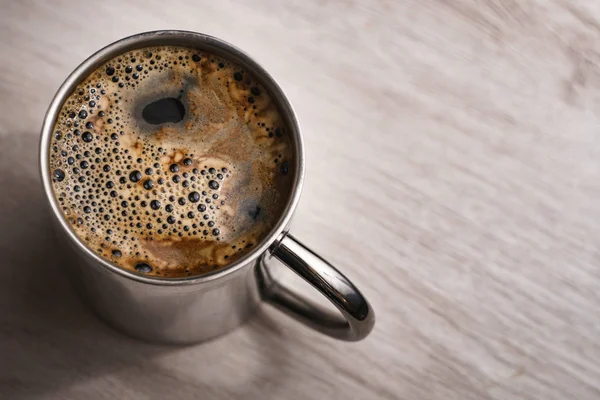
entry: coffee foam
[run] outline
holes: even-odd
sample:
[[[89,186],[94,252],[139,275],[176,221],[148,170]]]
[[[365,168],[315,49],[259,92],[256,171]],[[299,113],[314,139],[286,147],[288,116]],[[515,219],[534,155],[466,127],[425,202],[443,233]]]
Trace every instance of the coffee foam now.
[[[203,274],[228,265],[255,247],[271,230],[281,215],[291,193],[294,159],[287,128],[275,104],[265,89],[244,69],[223,58],[188,48],[163,46],[135,50],[121,55],[101,66],[84,80],[65,101],[55,124],[50,146],[50,166],[54,192],[64,216],[74,231],[93,251],[123,268],[147,275],[177,277]],[[170,106],[173,111],[167,118],[170,122],[159,124],[146,121],[150,111],[166,111]]]

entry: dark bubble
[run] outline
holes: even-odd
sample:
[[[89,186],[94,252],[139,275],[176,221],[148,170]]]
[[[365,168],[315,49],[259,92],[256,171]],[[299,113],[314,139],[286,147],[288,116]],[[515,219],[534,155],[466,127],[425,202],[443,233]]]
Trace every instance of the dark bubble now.
[[[178,203],[181,205],[185,205],[186,203],[186,199],[184,197],[180,197],[178,200]]]
[[[87,161],[83,160],[82,162],[81,160],[80,167],[83,169],[87,169],[89,167],[89,163]]]
[[[187,215],[190,219],[194,218],[195,214],[191,211],[190,212],[189,211]]]
[[[121,206],[125,208],[128,207],[128,202],[124,200],[124,201],[121,202]]]
[[[204,214],[203,217],[204,220],[206,220],[210,219],[210,216],[208,214]]]
[[[106,186],[109,190],[110,189],[114,187],[114,183],[112,181],[108,181],[106,184]]]
[[[135,266],[136,271],[143,273],[148,273],[152,272],[152,267],[148,264],[144,262],[139,262],[141,263],[137,263]]]
[[[280,171],[282,175],[287,175],[289,171],[289,163],[286,161],[285,161],[281,164],[280,169]]]
[[[87,131],[82,134],[82,140],[87,143],[91,142],[93,139],[93,135],[88,131]]]
[[[172,181],[175,183],[179,183],[181,181],[181,177],[179,175],[175,175],[172,177]]]
[[[149,179],[148,179],[144,181],[143,185],[146,190],[150,190],[154,188],[155,185],[153,181]]]
[[[220,172],[218,175],[217,173],[217,178],[220,180],[224,179],[223,178],[223,176]]]
[[[177,98],[171,97],[166,97],[146,105],[142,111],[142,116],[144,120],[150,124],[156,125],[170,122],[175,123],[180,122],[184,117],[186,112],[185,107],[181,101]]]
[[[88,121],[85,126],[88,129],[93,129],[94,126],[92,122],[90,121]]]
[[[220,230],[218,228],[214,228],[212,231],[212,233],[215,237],[216,236],[220,235]]]
[[[213,227],[215,224],[215,222],[213,221],[209,221],[208,224],[209,227]]]
[[[243,77],[242,73],[238,72],[235,72],[233,76],[236,81],[240,81],[244,78]]]
[[[94,100],[90,100],[88,104],[90,108],[92,108],[96,106],[96,102]],[[89,129],[90,129],[92,128],[87,128]],[[87,127],[87,125],[85,126]]]
[[[87,206],[86,205],[83,209],[84,213],[88,214],[91,213],[92,209],[91,211],[91,207]]]
[[[108,221],[110,219],[110,215],[109,214],[105,214],[103,218],[104,218],[104,220]]]
[[[65,176],[65,175],[64,171],[60,169],[56,169],[53,173],[54,178],[58,181],[60,182],[64,180]]]
[[[117,82],[119,81],[119,77],[117,76],[113,76],[111,80],[113,81],[111,82]]]
[[[110,66],[106,68],[106,74],[110,76],[115,74],[115,68],[111,66]]]
[[[210,180],[209,183],[209,187],[214,190],[218,189],[219,188],[219,184],[218,182],[214,180]]]
[[[78,115],[80,119],[84,119],[87,118],[88,114],[86,110],[81,110]]]
[[[114,198],[118,196],[118,193],[117,192],[113,190],[113,191],[110,192],[110,196]]]
[[[179,166],[176,164],[172,164],[169,166],[169,170],[174,173],[178,172],[179,170]]]
[[[166,211],[168,212],[172,212],[173,210],[173,206],[170,204],[168,204],[165,208]]]
[[[78,129],[75,129],[73,132],[73,133],[75,136],[79,136],[81,133],[82,132]]]
[[[198,211],[203,212],[206,210],[206,205],[204,204],[199,204],[198,207]]]
[[[103,167],[103,171],[105,172],[109,172],[111,170],[111,166],[107,164],[108,165],[104,165]]]
[[[260,206],[256,206],[256,208],[254,209],[249,210],[248,213],[249,216],[256,220],[259,215],[261,211],[261,207]]]
[[[199,62],[201,58],[200,57],[198,54],[194,54],[193,56],[192,54],[192,60],[195,62]]]
[[[118,135],[116,133],[112,133],[111,135],[111,139],[113,140],[117,140],[118,139]]]
[[[167,216],[167,221],[169,224],[173,224],[177,221],[176,220],[173,216],[169,216],[168,218]]]
[[[71,165],[75,162],[75,159],[72,157],[68,157],[67,162],[70,166]]]
[[[102,151],[101,148],[97,147],[96,149],[95,147],[95,153],[97,154],[101,154]]]
[[[210,174],[214,174],[216,173],[216,169],[211,167],[210,169],[209,167],[209,172]]]
[[[132,68],[131,66],[127,66],[125,69],[126,74],[127,73],[131,73],[133,69]]]
[[[112,255],[116,257],[120,257],[122,256],[122,252],[119,250],[113,250],[112,253]]]
[[[120,177],[119,179],[119,183],[121,184],[125,184],[127,181],[128,180],[124,177]],[[121,171],[116,171],[119,172]]]
[[[138,182],[142,179],[142,175],[140,171],[136,170],[135,170],[130,173],[129,178],[131,182],[136,183]]]
[[[150,168],[146,168],[145,173],[147,175],[152,175],[154,171]]]
[[[255,96],[259,96],[260,94],[261,93],[259,88],[257,87],[251,87],[251,93]]]
[[[183,164],[187,166],[192,165],[193,161],[189,158],[185,158],[183,161]]]
[[[199,193],[194,191],[194,192],[189,193],[188,198],[190,202],[195,203],[199,201],[200,199],[200,195]]]
[[[161,205],[160,201],[156,200],[152,200],[150,203],[150,207],[154,210],[156,210],[160,209]]]

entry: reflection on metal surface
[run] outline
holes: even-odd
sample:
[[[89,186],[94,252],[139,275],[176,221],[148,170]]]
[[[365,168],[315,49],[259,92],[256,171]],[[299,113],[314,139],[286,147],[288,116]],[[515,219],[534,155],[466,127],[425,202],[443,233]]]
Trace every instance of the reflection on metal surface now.
[[[272,250],[272,254],[308,282],[334,304],[341,314],[331,312],[286,288],[272,278],[267,267],[265,256],[261,259],[258,271],[262,294],[265,299],[281,310],[309,326],[323,333],[336,338],[349,341],[357,341],[366,337],[371,331],[374,325],[375,319],[374,313],[370,305],[357,288],[341,273],[326,261],[300,243],[292,235],[286,235]]]

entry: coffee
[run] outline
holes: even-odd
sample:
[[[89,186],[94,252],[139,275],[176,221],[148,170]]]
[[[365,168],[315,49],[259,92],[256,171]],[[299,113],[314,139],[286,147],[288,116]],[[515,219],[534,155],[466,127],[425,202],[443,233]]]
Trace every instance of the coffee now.
[[[203,274],[228,265],[258,245],[277,223],[291,195],[295,163],[293,146],[284,121],[275,103],[263,86],[250,73],[226,58],[185,47],[162,46],[133,50],[108,61],[83,80],[63,103],[54,126],[49,161],[54,193],[63,215],[75,233],[91,250],[120,267],[142,274],[163,277],[180,277]]]

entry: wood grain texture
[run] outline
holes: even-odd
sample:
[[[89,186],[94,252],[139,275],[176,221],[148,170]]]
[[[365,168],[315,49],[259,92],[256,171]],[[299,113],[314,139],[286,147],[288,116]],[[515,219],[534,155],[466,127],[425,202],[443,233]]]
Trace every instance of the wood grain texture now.
[[[600,67],[600,1],[473,0],[339,1],[160,1],[45,2],[1,0],[0,5],[0,387],[0,399],[314,399],[599,399],[600,395]],[[379,318],[370,338],[357,344],[342,343],[314,333],[266,305],[252,322],[227,336],[199,346],[178,348],[149,345],[121,336],[90,315],[73,293],[61,268],[62,252],[52,235],[37,172],[38,133],[45,110],[60,83],[86,56],[118,38],[142,31],[169,28],[195,30],[218,36],[248,51],[278,79],[298,113],[306,140],[307,168],[305,191],[295,218],[293,233],[342,269],[371,301]]]

